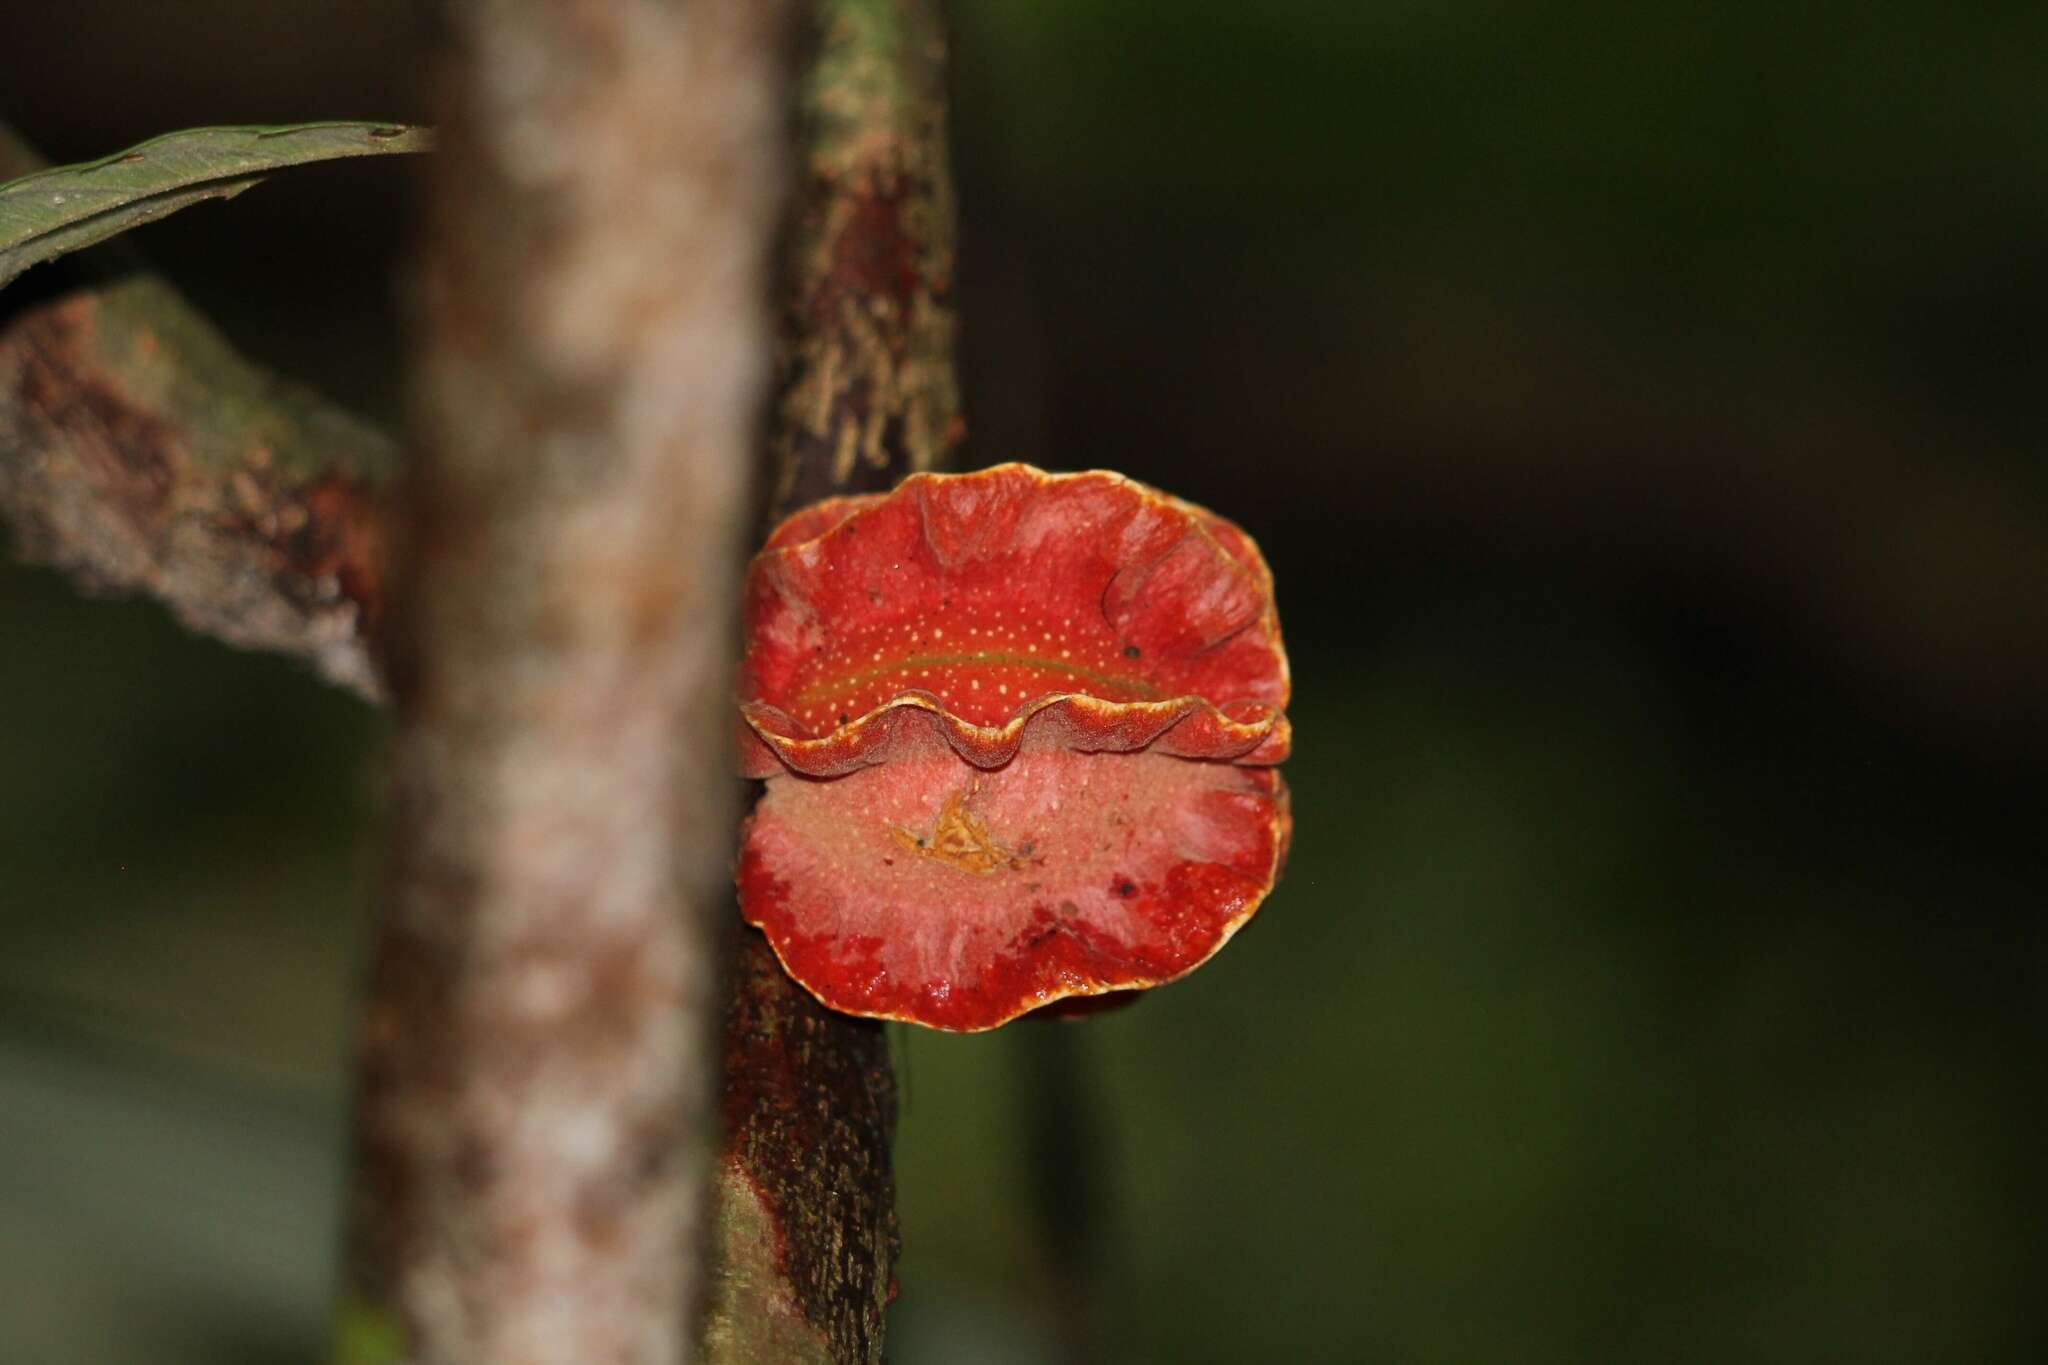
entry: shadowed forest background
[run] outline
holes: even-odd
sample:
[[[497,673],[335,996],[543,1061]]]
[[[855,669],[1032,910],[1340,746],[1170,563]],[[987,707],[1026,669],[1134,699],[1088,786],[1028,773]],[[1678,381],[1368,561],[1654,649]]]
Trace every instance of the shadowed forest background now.
[[[2038,1129],[2022,1117],[2044,1043],[2041,788],[2048,771],[2048,88],[2048,13],[2033,5],[1802,11],[1749,0],[1654,7],[992,0],[956,5],[955,124],[969,461],[1116,468],[1222,511],[1254,532],[1274,565],[1296,682],[1295,856],[1268,908],[1213,964],[1118,1014],[968,1038],[899,1031],[901,1268],[890,1355],[900,1363],[1110,1361],[2030,1360],[2047,1349]],[[85,602],[51,574],[1,565],[0,586],[0,1360],[285,1363],[320,1349],[342,1170],[349,1018],[375,881],[383,718],[291,665],[186,637],[153,604]],[[104,0],[0,9],[0,113],[61,162],[192,124],[431,116],[410,4]],[[133,239],[252,355],[392,422],[404,388],[397,284],[412,181],[407,167],[369,163],[301,171]]]

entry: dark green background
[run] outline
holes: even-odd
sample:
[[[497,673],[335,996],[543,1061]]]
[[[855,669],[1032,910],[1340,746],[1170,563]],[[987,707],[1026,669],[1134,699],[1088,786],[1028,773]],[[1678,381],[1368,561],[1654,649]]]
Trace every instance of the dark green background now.
[[[957,115],[972,457],[1121,468],[1239,518],[1274,560],[1298,687],[1295,859],[1266,912],[1211,966],[1118,1015],[978,1037],[897,1036],[906,1107],[898,1156],[906,1249],[891,1352],[899,1362],[1053,1362],[1091,1337],[1101,1359],[1144,1361],[2027,1361],[2044,1353],[2041,1145],[2023,1107],[2043,1046],[2043,841],[2033,804],[2048,763],[2048,82],[2048,11],[2036,5],[1856,6],[1008,0],[958,6]],[[12,1362],[291,1362],[318,1352],[340,1164],[349,1001],[375,878],[381,719],[287,665],[187,638],[146,603],[86,603],[49,574],[4,567],[0,586],[0,1358]],[[62,160],[195,123],[426,115],[407,5],[107,1],[0,9],[0,112]],[[392,273],[403,243],[409,170],[382,163],[305,171],[137,238],[248,350],[387,417],[403,384]]]

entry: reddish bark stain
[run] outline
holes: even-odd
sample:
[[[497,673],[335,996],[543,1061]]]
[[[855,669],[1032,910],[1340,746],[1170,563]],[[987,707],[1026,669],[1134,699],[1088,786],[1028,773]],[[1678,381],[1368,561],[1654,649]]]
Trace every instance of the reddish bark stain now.
[[[333,475],[307,487],[296,498],[305,513],[300,526],[282,536],[277,548],[281,567],[310,580],[333,578],[341,594],[359,607],[364,633],[376,636],[386,615],[388,576],[387,509],[382,498],[358,480]]]
[[[902,214],[914,200],[900,179],[875,193],[853,196],[841,229],[832,245],[831,266],[824,285],[814,299],[814,308],[832,308],[834,295],[886,299],[906,310],[920,285],[922,244],[906,230]]]

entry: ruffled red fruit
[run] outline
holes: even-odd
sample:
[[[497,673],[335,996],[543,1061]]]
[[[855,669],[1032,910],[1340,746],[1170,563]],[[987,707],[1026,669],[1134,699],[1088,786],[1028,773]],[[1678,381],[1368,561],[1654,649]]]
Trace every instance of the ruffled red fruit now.
[[[1287,675],[1268,572],[1251,539],[1224,519],[1112,473],[1058,475],[1010,464],[968,475],[914,475],[891,493],[817,503],[781,525],[749,570],[740,701],[742,773],[768,781],[747,829],[737,877],[743,916],[764,931],[789,973],[831,1009],[961,1031],[983,1030],[1061,1000],[1141,989],[1182,976],[1212,955],[1257,910],[1283,863],[1290,829],[1286,790],[1274,766],[1288,754]]]

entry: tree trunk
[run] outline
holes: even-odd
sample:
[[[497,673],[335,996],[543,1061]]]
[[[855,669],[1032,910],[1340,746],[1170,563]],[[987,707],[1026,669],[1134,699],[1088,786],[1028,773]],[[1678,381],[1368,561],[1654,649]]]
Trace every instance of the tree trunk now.
[[[755,0],[470,0],[451,6],[441,80],[446,102],[423,251],[416,438],[388,669],[398,709],[392,859],[364,1029],[352,1295],[394,1314],[401,1358],[426,1365],[508,1362],[673,1365],[694,1353],[715,1069],[716,939],[731,847],[731,629],[758,407],[769,359],[768,276],[784,150],[785,41],[780,7]]]

